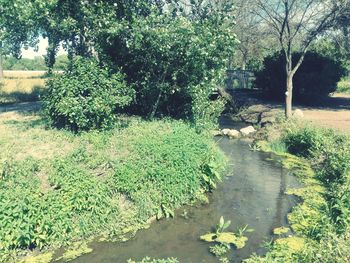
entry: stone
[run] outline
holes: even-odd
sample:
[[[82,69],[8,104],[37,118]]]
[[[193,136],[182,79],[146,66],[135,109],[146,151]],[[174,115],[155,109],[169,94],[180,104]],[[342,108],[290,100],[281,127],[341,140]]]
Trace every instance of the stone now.
[[[212,136],[216,137],[217,136],[221,136],[222,135],[221,131],[217,130],[212,130],[214,131],[211,131]]]
[[[228,135],[228,134],[230,131],[230,129],[223,129],[221,132],[222,135]]]
[[[240,132],[236,130],[233,129],[231,130],[227,133],[227,136],[233,139],[239,138],[240,136]]]
[[[296,109],[293,113],[293,115],[291,115],[295,118],[298,118],[299,119],[304,117],[304,114],[302,110],[298,109]]]
[[[271,124],[275,123],[279,115],[281,115],[284,113],[279,109],[272,109],[269,111],[263,112],[261,115],[260,124],[263,128],[264,127]]]
[[[242,112],[240,115],[241,120],[246,123],[250,124],[255,125],[260,123],[262,114],[271,110],[271,108],[264,105],[257,104],[259,105],[255,105],[251,106]]]
[[[249,126],[245,128],[242,128],[240,131],[240,133],[244,136],[249,136],[251,134],[256,132],[255,128],[253,126]]]

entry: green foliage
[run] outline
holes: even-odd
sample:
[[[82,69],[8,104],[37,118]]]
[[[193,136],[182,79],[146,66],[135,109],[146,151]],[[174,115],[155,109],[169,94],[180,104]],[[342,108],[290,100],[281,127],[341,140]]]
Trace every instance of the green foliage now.
[[[329,202],[332,218],[338,225],[337,229],[341,231],[347,228],[350,222],[349,218],[350,212],[349,194],[350,176],[350,148],[349,137],[345,135],[340,135],[331,130],[322,130],[320,129],[307,127],[302,129],[291,130],[286,133],[284,141],[287,143],[288,149],[295,153],[299,150],[301,151],[301,156],[312,160],[317,168],[317,173],[318,177],[327,187],[327,198]]]
[[[340,43],[335,43],[335,41],[331,39],[326,38],[322,38],[313,43],[311,50],[315,51],[315,52],[323,55],[324,56],[340,62],[344,67],[349,68],[350,64],[350,63],[348,55],[338,44]]]
[[[46,70],[45,60],[41,57],[36,57],[33,59],[24,58],[20,59],[19,60],[14,57],[7,57],[9,58],[5,58],[4,62],[4,66],[3,64],[5,70]]]
[[[219,223],[216,227],[216,234],[218,235],[222,233],[230,226],[231,222],[230,220],[229,220],[225,222],[223,217],[221,217],[219,221]]]
[[[223,109],[223,103],[209,100],[212,92],[223,84],[225,71],[228,61],[235,45],[235,36],[232,32],[232,28],[226,20],[204,19],[200,21],[192,20],[183,16],[174,16],[167,14],[154,13],[146,17],[135,17],[130,26],[122,26],[107,34],[102,35],[100,44],[103,49],[103,53],[112,64],[122,68],[127,77],[128,82],[135,86],[137,91],[137,100],[133,108],[134,112],[153,117],[164,115],[192,120],[196,124],[201,127],[217,118]],[[106,42],[107,37],[110,41]]]
[[[30,1],[30,15],[36,19],[28,19],[33,27],[29,28],[36,33],[40,32],[49,41],[48,54],[45,59],[50,71],[55,64],[58,47],[61,42],[68,53],[69,60],[77,56],[88,57],[93,57],[97,56],[104,65],[109,65],[115,72],[120,70],[125,74],[127,82],[136,89],[136,99],[128,112],[141,114],[148,117],[163,116],[168,116],[190,120],[201,130],[206,129],[216,123],[220,113],[224,110],[224,101],[213,101],[209,98],[215,90],[224,85],[225,70],[228,64],[228,60],[233,54],[237,40],[233,30],[232,2],[226,0],[222,3],[208,1],[200,4],[189,3],[189,5],[172,0],[168,1],[149,0],[141,1],[122,1],[116,0],[108,1],[96,0],[93,4],[83,1],[60,1],[54,0],[46,1]],[[15,0],[24,8],[23,0]],[[78,120],[73,120],[73,126],[77,126]],[[78,125],[87,126],[84,121]],[[71,125],[69,120],[64,125]]]
[[[345,263],[350,262],[350,232],[348,231],[341,235],[337,235],[334,233],[330,232],[328,236],[319,243],[314,244],[310,244],[307,249],[303,255],[303,262],[327,263],[331,263],[335,262],[340,263]]]
[[[15,57],[19,57],[21,53],[21,48],[24,46],[35,45],[36,39],[38,35],[37,31],[33,30],[34,21],[33,16],[32,17],[34,8],[33,1],[17,0],[10,1],[4,0],[0,0],[0,55],[6,55],[11,54],[15,56]]]
[[[318,129],[309,126],[302,129],[296,128],[298,129],[290,129],[284,137],[283,141],[287,147],[288,152],[295,155],[303,157],[312,157],[312,155],[318,155],[322,149],[325,143],[325,138],[322,132]]]
[[[168,217],[173,215],[175,209],[184,203],[188,203],[193,202],[202,189],[208,190],[207,185],[207,172],[206,167],[211,166],[211,172],[219,176],[222,171],[223,165],[223,157],[217,154],[214,149],[209,137],[203,141],[203,135],[198,135],[194,129],[189,129],[187,125],[180,123],[171,126],[167,121],[163,126],[160,122],[147,129],[148,125],[142,124],[129,130],[130,134],[134,142],[132,146],[128,148],[129,154],[123,160],[124,165],[120,165],[116,164],[116,169],[114,175],[110,178],[109,183],[114,189],[124,194],[138,205],[140,216],[147,218],[152,215],[156,214],[158,218],[164,216]]]
[[[216,257],[220,257],[225,255],[230,250],[230,246],[225,245],[221,244],[217,244],[215,245],[210,247],[210,252],[216,256]]]
[[[293,90],[293,98],[297,101],[308,103],[312,103],[322,98],[335,91],[337,87],[337,84],[347,71],[340,62],[314,52],[308,52],[305,57],[304,61],[299,69],[296,73],[293,80],[294,87]],[[255,84],[257,88],[263,90],[267,96],[274,99],[285,100],[286,84],[285,57],[283,53],[277,53],[264,59],[264,69],[258,72]],[[301,54],[297,53],[293,53],[293,61],[297,61]]]
[[[47,81],[47,93],[44,99],[46,111],[47,115],[54,126],[61,127],[65,127],[75,131],[97,129],[102,129],[112,127],[116,121],[116,113],[129,104],[133,100],[134,91],[125,84],[123,77],[120,73],[110,74],[107,69],[101,68],[95,60],[91,59],[86,59],[78,57],[72,63],[72,64],[64,74],[58,74],[53,78]]]

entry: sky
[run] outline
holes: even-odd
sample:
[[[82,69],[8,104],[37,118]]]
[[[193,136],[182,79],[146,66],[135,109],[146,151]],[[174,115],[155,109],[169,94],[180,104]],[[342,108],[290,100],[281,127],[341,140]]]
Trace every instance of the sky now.
[[[46,49],[48,46],[48,40],[46,39],[41,38],[40,37],[38,46],[39,48],[37,52],[35,52],[33,48],[28,48],[27,50],[23,48],[22,51],[22,57],[24,58],[28,58],[32,59],[37,56],[41,56],[46,55]],[[61,46],[59,51],[57,55],[61,55],[66,53]]]

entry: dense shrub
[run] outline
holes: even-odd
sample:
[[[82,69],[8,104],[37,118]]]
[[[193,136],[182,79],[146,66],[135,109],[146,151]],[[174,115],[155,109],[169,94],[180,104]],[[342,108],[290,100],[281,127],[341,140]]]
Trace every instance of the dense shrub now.
[[[103,40],[101,44],[103,52],[112,65],[122,68],[127,77],[128,82],[136,87],[137,93],[137,98],[133,108],[134,112],[149,116],[164,115],[193,120],[196,124],[198,120],[211,119],[223,110],[221,102],[210,101],[210,95],[219,85],[223,84],[225,70],[229,58],[235,45],[235,37],[230,26],[226,21],[206,19],[199,21],[193,21],[185,17],[179,16],[175,17],[168,15],[154,14],[147,17],[136,17],[131,26],[121,27],[102,36]],[[108,37],[109,41],[104,41]]]
[[[100,129],[111,127],[115,123],[118,110],[130,104],[133,98],[134,92],[131,88],[126,85],[122,74],[118,73],[110,74],[108,70],[99,66],[97,61],[93,59],[86,59],[77,57],[68,68],[64,74],[58,74],[46,83],[47,93],[44,99],[47,114],[53,125],[60,127],[64,127],[69,128],[75,131],[83,130]]]
[[[346,71],[340,62],[313,52],[308,52],[305,57],[304,61],[294,77],[293,84],[294,84],[293,93],[293,98],[297,101],[308,103],[314,102],[322,98],[335,91],[337,87],[337,84]],[[285,55],[281,53],[277,53],[264,59],[264,69],[257,73],[257,77],[255,83],[256,87],[264,91],[267,96],[274,99],[282,100],[285,98],[286,86]],[[293,62],[296,63],[301,54],[299,53],[293,53]]]

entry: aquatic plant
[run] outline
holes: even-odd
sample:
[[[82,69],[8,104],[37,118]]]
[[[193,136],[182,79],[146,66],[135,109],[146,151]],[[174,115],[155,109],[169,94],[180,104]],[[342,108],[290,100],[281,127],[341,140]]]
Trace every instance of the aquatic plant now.
[[[217,257],[220,257],[226,254],[230,249],[230,245],[224,244],[217,244],[213,246],[210,246],[209,250],[211,250],[209,251]]]
[[[287,233],[291,230],[287,227],[281,227],[273,229],[273,234],[276,235],[282,235]]]
[[[56,260],[60,260],[62,259],[66,262],[75,259],[84,254],[90,253],[94,250],[88,246],[86,242],[75,242],[63,253],[62,257],[61,257]]]
[[[207,242],[215,242],[224,245],[228,245],[232,244],[233,245],[238,249],[240,249],[244,247],[248,238],[244,236],[243,235],[239,236],[232,232],[223,232],[230,226],[231,222],[232,221],[227,221],[226,223],[223,217],[221,217],[219,223],[216,227],[216,229],[215,233],[209,233],[201,236],[200,239]]]
[[[53,259],[53,254],[52,252],[49,252],[45,253],[37,255],[30,255],[26,257],[22,260],[22,263],[48,263],[52,261]]]
[[[225,230],[230,226],[231,222],[230,220],[229,220],[225,222],[224,218],[222,217],[224,216],[221,216],[219,222],[219,224],[217,224],[216,229],[216,234],[218,235],[224,232],[224,230]]]

